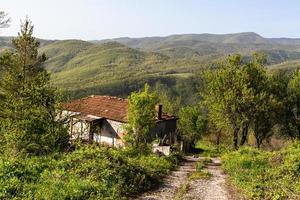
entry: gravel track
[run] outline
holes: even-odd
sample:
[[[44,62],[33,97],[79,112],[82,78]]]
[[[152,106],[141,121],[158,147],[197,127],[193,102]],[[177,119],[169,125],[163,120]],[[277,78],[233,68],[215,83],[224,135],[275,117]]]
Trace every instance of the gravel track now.
[[[174,171],[169,175],[164,178],[163,183],[155,190],[144,193],[140,196],[132,199],[143,200],[174,200],[179,189],[182,185],[188,183],[189,187],[187,192],[178,199],[183,200],[236,200],[240,199],[231,195],[226,184],[227,176],[221,171],[221,162],[219,158],[212,158],[212,162],[205,165],[205,169],[213,176],[208,179],[189,180],[189,175],[193,172],[195,172],[195,166],[196,162],[205,158],[201,157],[197,158],[192,156],[186,156],[184,162]]]

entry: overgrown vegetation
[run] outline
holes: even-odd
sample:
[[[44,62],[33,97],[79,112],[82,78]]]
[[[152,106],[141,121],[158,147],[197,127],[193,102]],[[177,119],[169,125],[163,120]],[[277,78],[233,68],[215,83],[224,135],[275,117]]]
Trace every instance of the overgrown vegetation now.
[[[270,152],[246,147],[242,148],[237,151],[231,152],[223,156],[225,170],[230,176],[233,182],[248,195],[252,199],[271,199],[275,200],[280,199],[300,199],[300,146],[299,142],[296,142],[284,150],[274,152]]]
[[[58,153],[46,156],[29,156],[7,157],[3,155],[0,158],[0,199],[10,199],[14,198],[23,199],[124,199],[126,197],[151,188],[161,180],[160,177],[166,174],[178,164],[180,157],[176,156],[164,157],[158,157],[152,153],[147,149],[143,151],[129,148],[124,150],[120,150],[100,146],[93,145],[79,147],[69,153]]]

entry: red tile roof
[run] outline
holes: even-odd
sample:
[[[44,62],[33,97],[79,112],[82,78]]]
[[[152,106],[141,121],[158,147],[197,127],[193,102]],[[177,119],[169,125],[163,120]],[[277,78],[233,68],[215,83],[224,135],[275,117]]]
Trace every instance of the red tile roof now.
[[[126,122],[127,111],[128,105],[128,101],[129,100],[120,98],[108,96],[91,96],[76,100],[74,100],[64,104],[63,108],[66,110],[76,112],[80,112],[81,114],[99,116],[97,117],[102,117],[122,122]]]
[[[127,117],[128,101],[129,100],[116,97],[108,96],[95,96],[93,95],[91,96],[76,100],[74,100],[64,104],[63,107],[64,109],[69,111],[78,112],[85,115],[92,115],[109,119],[121,122],[127,122]],[[161,121],[177,119],[175,116],[170,116],[164,113],[162,115],[162,119],[156,121]]]

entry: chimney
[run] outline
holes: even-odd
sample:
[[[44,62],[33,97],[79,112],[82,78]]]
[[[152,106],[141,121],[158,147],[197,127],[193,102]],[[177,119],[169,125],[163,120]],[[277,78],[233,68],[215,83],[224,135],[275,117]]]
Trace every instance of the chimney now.
[[[156,104],[157,118],[158,119],[160,119],[158,120],[162,119],[162,106],[163,105],[159,104],[157,106]]]

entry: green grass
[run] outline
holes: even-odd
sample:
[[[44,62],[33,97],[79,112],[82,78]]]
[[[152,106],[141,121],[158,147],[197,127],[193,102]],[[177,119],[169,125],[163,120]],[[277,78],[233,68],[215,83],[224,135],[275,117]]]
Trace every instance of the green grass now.
[[[174,199],[177,200],[181,200],[186,193],[188,193],[190,187],[190,183],[188,182],[184,182],[186,183],[181,184],[177,191]]]
[[[210,179],[212,176],[212,174],[208,172],[208,171],[204,169],[204,170],[194,172],[189,176],[189,180],[194,181],[192,180],[205,179]]]
[[[210,163],[213,161],[209,158],[205,158],[200,160],[196,163],[195,168],[195,172],[192,172],[189,176],[189,180],[191,181],[201,179],[208,179],[212,176],[205,168],[206,164]]]
[[[233,183],[252,199],[270,199],[274,200],[283,199],[300,199],[300,143],[296,143],[285,149],[277,152],[269,152],[245,147],[237,151],[225,154],[222,158],[225,171],[229,174]]]

